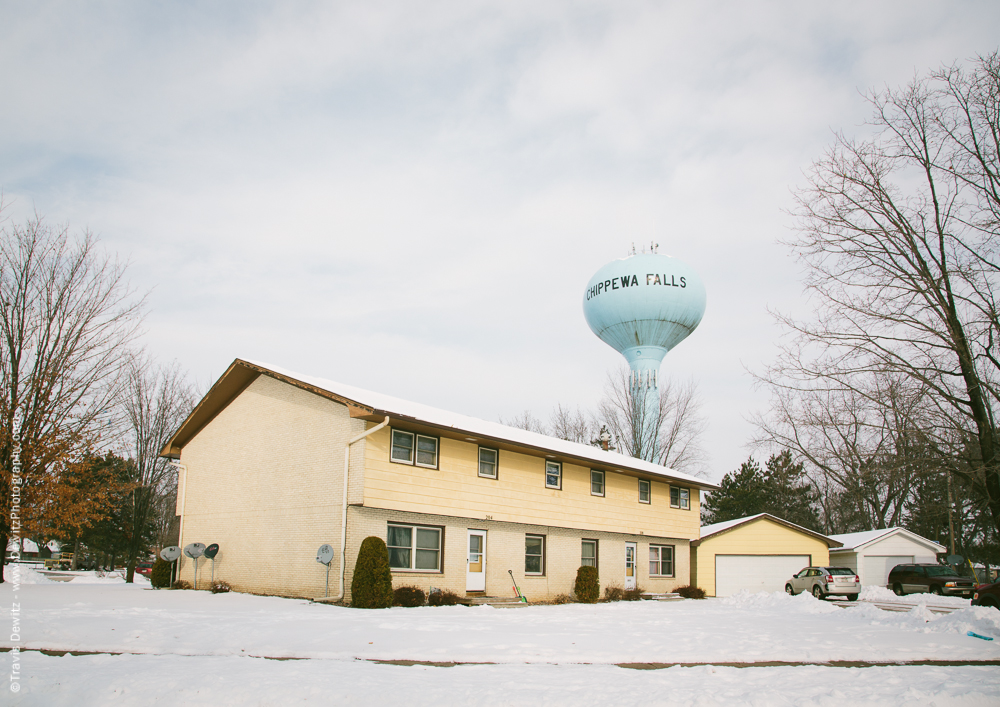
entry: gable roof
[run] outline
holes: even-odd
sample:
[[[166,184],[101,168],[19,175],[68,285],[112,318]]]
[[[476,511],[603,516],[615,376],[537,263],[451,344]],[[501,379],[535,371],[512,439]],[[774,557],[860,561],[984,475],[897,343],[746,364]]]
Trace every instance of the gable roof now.
[[[702,526],[700,538],[691,545],[698,545],[703,540],[709,537],[721,534],[739,527],[761,520],[766,519],[815,538],[825,543],[831,548],[838,547],[842,544],[831,536],[825,536],[767,513],[760,513],[754,515],[713,524]]]
[[[891,528],[871,530],[852,533],[831,535],[830,537],[840,541],[843,546],[838,551],[855,551],[896,534],[907,536],[909,539],[935,549],[938,552],[946,552],[946,547],[901,527],[891,527]]]
[[[161,451],[161,456],[178,458],[184,446],[219,413],[262,374],[347,406],[351,417],[380,422],[388,415],[393,421],[421,424],[462,439],[471,434],[480,440],[520,449],[527,448],[549,456],[609,469],[624,470],[684,483],[689,486],[707,490],[718,489],[717,485],[687,474],[649,462],[584,444],[564,440],[419,404],[318,377],[296,373],[267,363],[236,359],[202,399]]]

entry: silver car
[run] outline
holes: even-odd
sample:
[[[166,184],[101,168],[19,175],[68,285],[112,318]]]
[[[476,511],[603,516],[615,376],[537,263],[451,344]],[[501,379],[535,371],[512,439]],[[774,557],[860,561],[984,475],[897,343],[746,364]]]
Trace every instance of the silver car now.
[[[785,586],[785,591],[790,595],[795,595],[805,591],[811,592],[816,599],[824,599],[830,595],[846,596],[849,601],[856,601],[861,587],[859,578],[853,569],[842,567],[807,567],[788,580]]]

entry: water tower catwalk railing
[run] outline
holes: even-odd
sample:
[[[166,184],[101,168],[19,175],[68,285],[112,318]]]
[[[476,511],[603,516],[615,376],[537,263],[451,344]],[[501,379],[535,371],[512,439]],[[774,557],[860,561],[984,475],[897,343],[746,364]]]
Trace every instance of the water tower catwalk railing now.
[[[665,355],[698,327],[705,310],[705,290],[697,274],[683,262],[665,255],[643,253],[609,263],[599,270],[589,282],[584,298],[584,311],[589,327],[603,340],[622,354],[630,367],[628,383],[632,419],[633,448],[638,456],[654,463],[658,461],[660,424],[662,420],[660,397],[660,368]]]

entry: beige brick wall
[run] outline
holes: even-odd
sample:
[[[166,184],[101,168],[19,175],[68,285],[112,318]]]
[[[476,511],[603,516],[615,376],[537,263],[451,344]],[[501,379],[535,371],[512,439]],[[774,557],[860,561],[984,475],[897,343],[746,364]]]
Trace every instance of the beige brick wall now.
[[[347,587],[349,591],[354,560],[365,537],[374,536],[386,540],[388,522],[444,526],[443,573],[393,571],[393,586],[413,585],[427,591],[432,587],[448,589],[462,596],[466,594],[466,555],[467,530],[487,530],[486,565],[486,594],[492,596],[515,596],[507,570],[511,570],[523,594],[533,601],[540,601],[571,593],[577,570],[581,563],[582,539],[597,539],[599,551],[598,567],[602,590],[611,584],[625,585],[625,542],[637,543],[637,579],[639,587],[648,591],[664,592],[689,583],[690,567],[690,548],[688,540],[561,528],[370,508],[357,506],[349,508],[348,559]],[[650,578],[648,557],[650,543],[675,546],[675,578]],[[524,575],[525,534],[545,535],[545,576]]]
[[[339,549],[345,441],[363,431],[365,423],[350,418],[344,406],[262,375],[205,427],[183,449],[180,462],[186,466],[182,546],[192,542],[220,544],[214,575],[241,590],[289,596],[322,596],[326,569],[314,560],[317,547],[326,542]],[[351,478],[358,484],[363,475],[362,442],[352,448]],[[180,578],[194,583],[194,561],[183,557]],[[199,561],[199,586],[207,586],[212,563]],[[331,567],[331,582],[335,593],[338,564]]]

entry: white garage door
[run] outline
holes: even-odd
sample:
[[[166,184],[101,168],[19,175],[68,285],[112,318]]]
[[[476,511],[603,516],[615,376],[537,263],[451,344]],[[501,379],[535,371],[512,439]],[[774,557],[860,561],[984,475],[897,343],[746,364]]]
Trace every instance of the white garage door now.
[[[863,567],[864,573],[861,579],[863,585],[872,585],[885,587],[887,582],[888,574],[895,565],[902,564],[911,564],[915,561],[913,556],[865,556],[863,559]]]
[[[716,555],[716,596],[721,597],[729,596],[743,589],[753,592],[764,592],[783,591],[785,583],[791,576],[810,564],[810,555]]]

